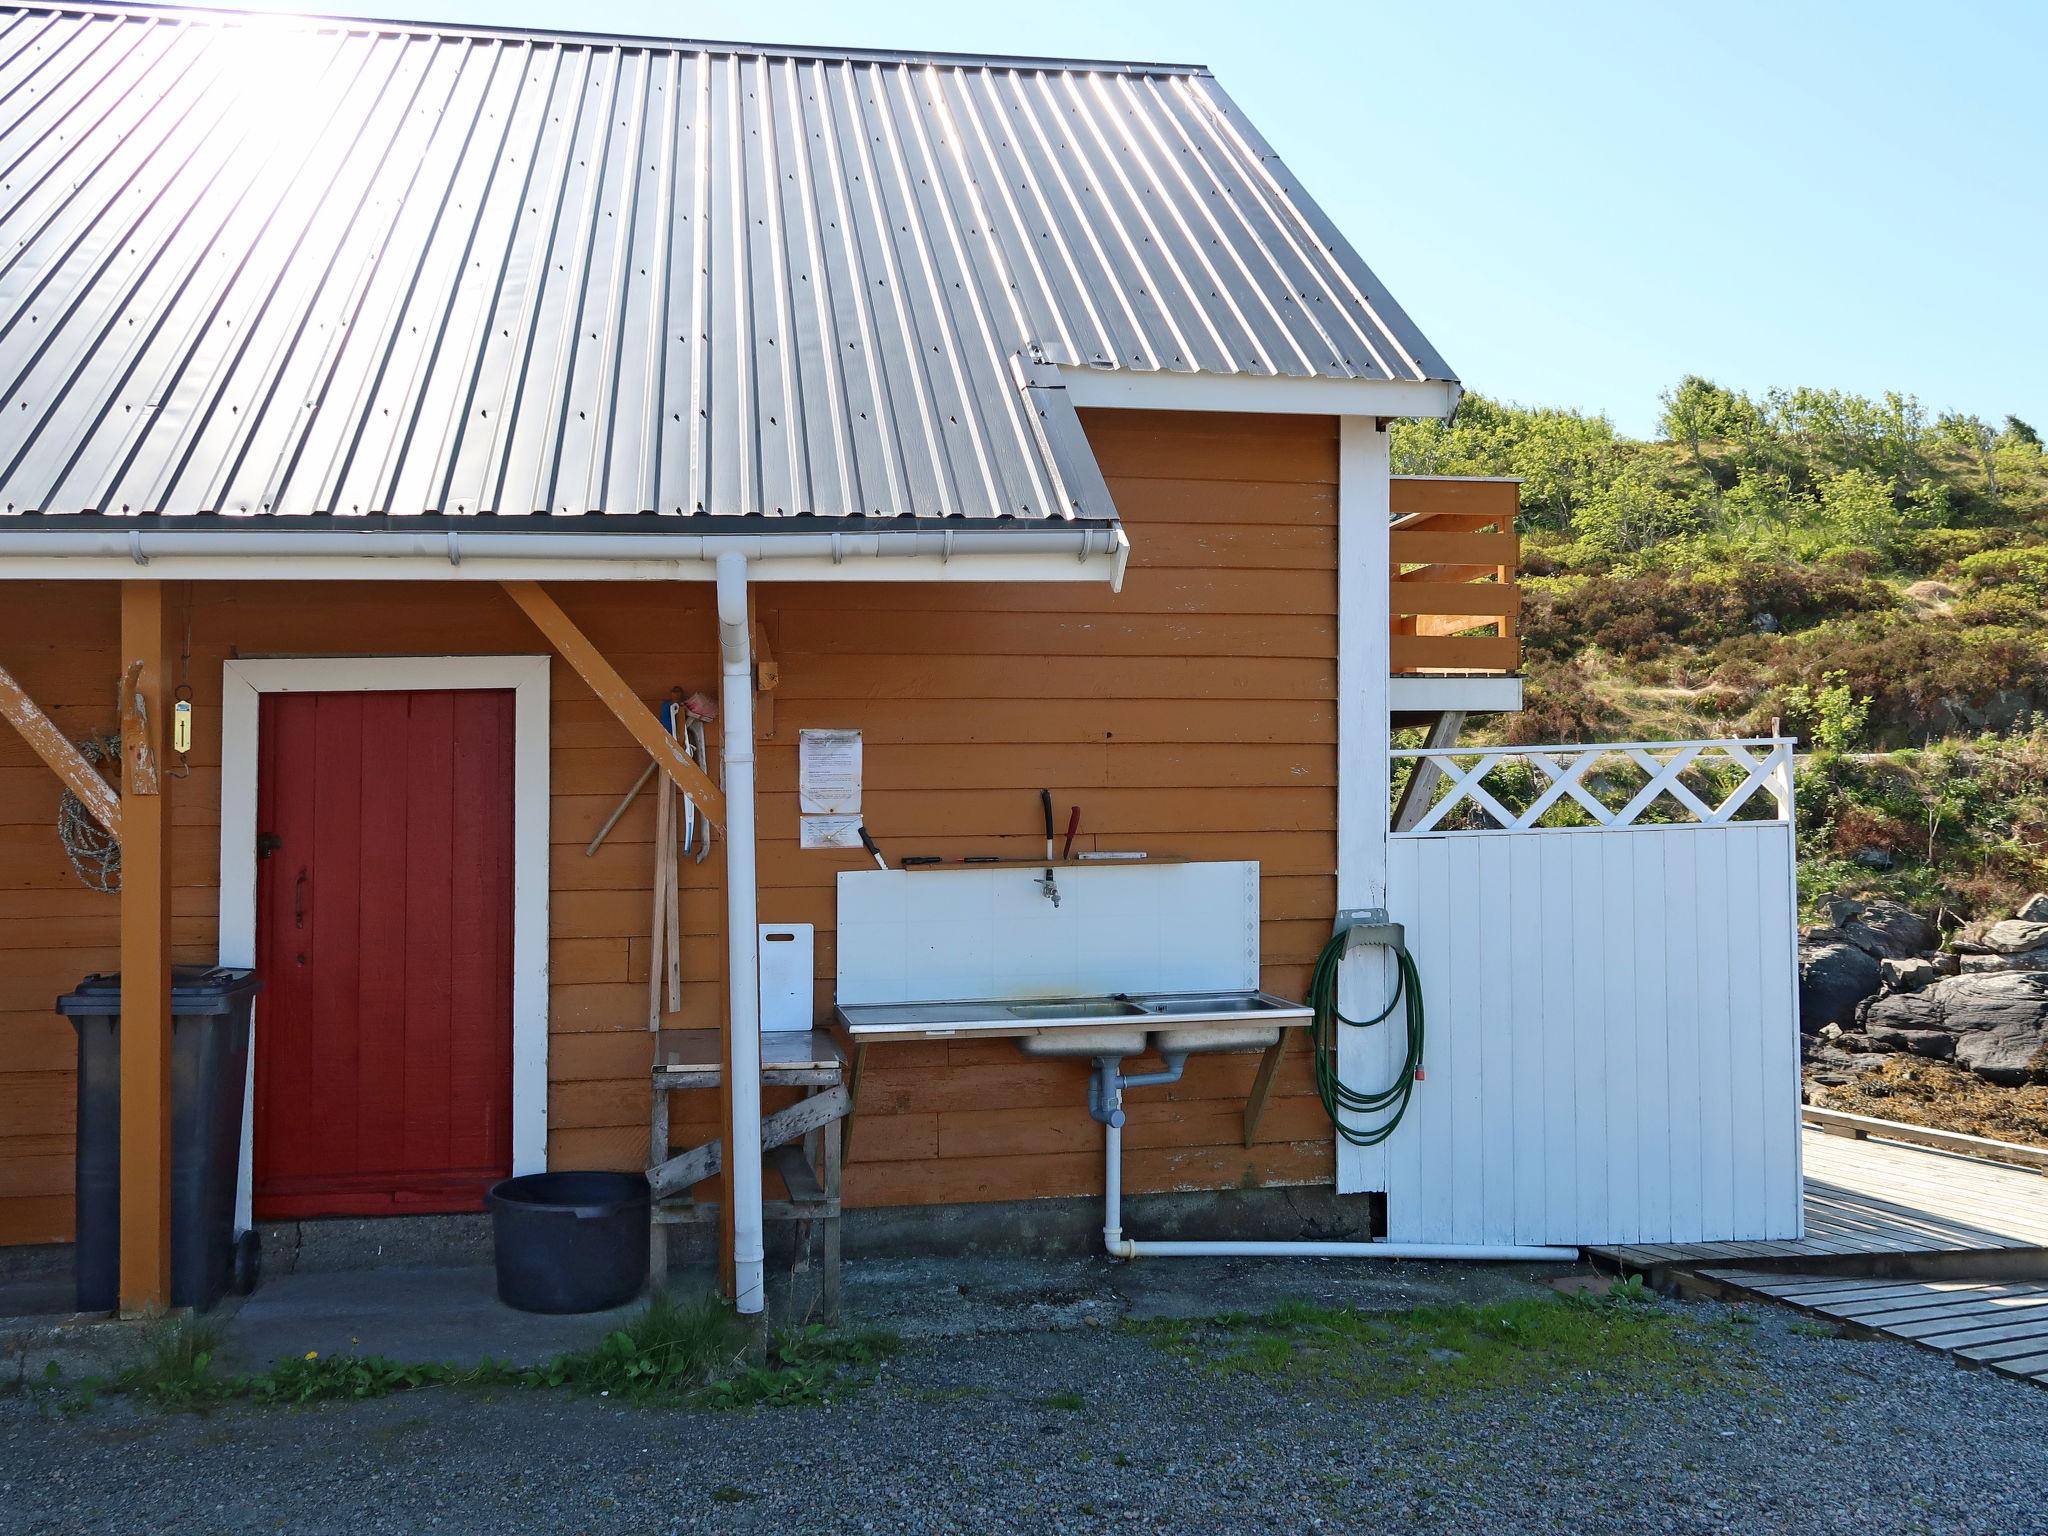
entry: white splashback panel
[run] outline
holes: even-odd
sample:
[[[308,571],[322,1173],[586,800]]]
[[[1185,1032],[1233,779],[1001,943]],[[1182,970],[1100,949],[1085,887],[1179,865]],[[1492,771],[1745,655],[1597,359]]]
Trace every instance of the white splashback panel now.
[[[1255,990],[1259,984],[1259,865],[1254,861],[1059,867],[1057,908],[1041,891],[1041,867],[847,871],[837,875],[837,1002],[851,1004],[1074,996],[1143,991]]]

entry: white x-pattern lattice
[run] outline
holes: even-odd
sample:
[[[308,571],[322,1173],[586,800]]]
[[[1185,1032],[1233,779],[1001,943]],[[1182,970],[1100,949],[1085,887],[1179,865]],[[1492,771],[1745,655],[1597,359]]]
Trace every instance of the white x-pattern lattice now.
[[[1631,743],[1480,749],[1401,749],[1390,754],[1442,777],[1443,786],[1426,813],[1400,836],[1437,832],[1462,805],[1478,809],[1492,825],[1457,829],[1484,832],[1571,829],[1542,827],[1543,817],[1568,796],[1600,829],[1623,830],[1641,825],[1644,813],[1665,796],[1685,815],[1677,824],[1720,825],[1730,822],[1761,789],[1775,800],[1775,816],[1763,820],[1790,821],[1792,814],[1792,744],[1789,740],[1761,738],[1654,743]],[[1523,810],[1510,810],[1483,782],[1500,765],[1516,761],[1526,762],[1548,782]],[[1634,763],[1648,778],[1621,806],[1611,805],[1587,777],[1599,762],[1616,756]],[[1731,764],[1745,775],[1737,786],[1716,804],[1708,804],[1682,777],[1690,768],[1718,766],[1718,760]]]

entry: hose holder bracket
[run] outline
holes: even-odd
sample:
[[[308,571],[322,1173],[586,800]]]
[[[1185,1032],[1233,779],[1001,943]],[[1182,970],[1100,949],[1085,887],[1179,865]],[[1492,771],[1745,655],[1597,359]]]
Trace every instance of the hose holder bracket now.
[[[1333,936],[1344,938],[1346,955],[1361,945],[1368,945],[1396,949],[1404,947],[1405,931],[1402,925],[1393,921],[1385,908],[1340,909],[1335,920]]]

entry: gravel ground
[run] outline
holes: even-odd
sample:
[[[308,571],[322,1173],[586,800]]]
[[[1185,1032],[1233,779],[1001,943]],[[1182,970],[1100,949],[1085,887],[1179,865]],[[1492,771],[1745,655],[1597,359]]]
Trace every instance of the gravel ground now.
[[[113,1399],[65,1421],[20,1398],[0,1400],[0,1531],[373,1532],[633,1531],[923,1532],[1048,1531],[1208,1532],[1350,1530],[1573,1532],[2028,1533],[2048,1530],[2048,1393],[1899,1344],[1814,1337],[1781,1309],[1757,1308],[1738,1332],[1757,1359],[1759,1388],[1743,1396],[1492,1392],[1454,1402],[1299,1399],[1249,1377],[1211,1378],[1114,1325],[915,1336],[867,1390],[832,1407],[720,1414],[620,1406],[559,1393],[428,1391],[355,1405],[168,1415]],[[1087,1400],[1080,1411],[1047,1401],[1074,1392]]]

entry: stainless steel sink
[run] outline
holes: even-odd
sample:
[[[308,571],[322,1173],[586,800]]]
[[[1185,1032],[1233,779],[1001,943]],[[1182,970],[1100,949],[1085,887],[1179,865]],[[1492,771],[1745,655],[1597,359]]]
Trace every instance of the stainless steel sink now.
[[[1210,1017],[1265,1014],[1289,1010],[1295,1006],[1261,993],[1204,993],[1194,994],[1144,995],[1138,1000],[1146,1013],[1163,1017],[1184,1016]]]
[[[1133,1002],[1115,998],[1080,998],[1005,1005],[1005,1011],[1013,1017],[1024,1020],[1090,1021],[1094,1020],[1145,1016],[1149,1010]]]
[[[1175,1049],[1231,1048],[1225,1041],[1253,1042],[1256,1031],[1307,1023],[1309,1008],[1265,993],[1203,992],[962,1001],[842,1004],[838,1014],[856,1038],[983,1038],[1132,1031],[1131,1039],[1150,1033],[1155,1045],[1169,1037]],[[1061,1054],[1084,1051],[1084,1041],[1078,1037],[1065,1047],[1048,1044],[1035,1053]],[[1088,1050],[1087,1054],[1119,1053],[1103,1046]]]

